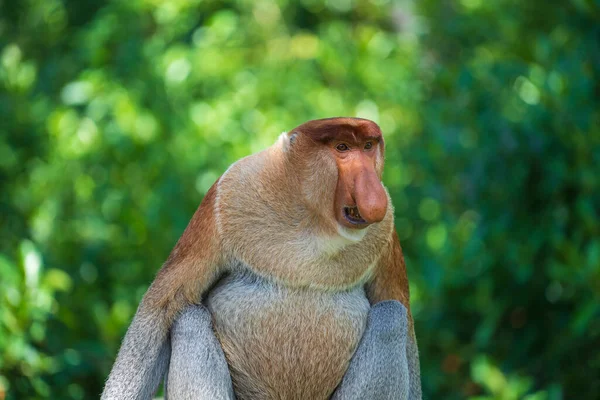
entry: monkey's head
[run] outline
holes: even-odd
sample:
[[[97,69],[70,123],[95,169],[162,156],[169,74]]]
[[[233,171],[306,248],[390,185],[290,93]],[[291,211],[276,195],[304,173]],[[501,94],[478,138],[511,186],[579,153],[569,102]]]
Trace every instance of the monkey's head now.
[[[384,143],[380,128],[372,121],[355,118],[331,118],[307,122],[280,136],[276,143],[264,151],[245,158],[232,165],[218,182],[215,208],[218,220],[216,225],[224,247],[230,249],[233,258],[244,263],[255,272],[293,286],[310,286],[332,289],[347,288],[367,279],[384,247],[389,241],[393,227],[393,213],[388,194],[381,181],[384,159]]]
[[[307,122],[290,131],[285,137],[289,142],[287,148],[290,155],[295,173],[300,175],[299,183],[307,205],[323,218],[335,220],[343,232],[351,234],[343,236],[360,237],[357,233],[370,225],[382,221],[386,215],[388,206],[388,195],[381,182],[384,157],[384,141],[379,126],[370,120],[355,118],[329,118]]]

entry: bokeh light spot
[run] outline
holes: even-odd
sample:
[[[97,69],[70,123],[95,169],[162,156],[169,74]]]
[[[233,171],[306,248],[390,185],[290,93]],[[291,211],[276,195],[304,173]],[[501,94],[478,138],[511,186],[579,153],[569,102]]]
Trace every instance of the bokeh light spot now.
[[[419,214],[421,218],[427,221],[433,221],[439,218],[441,210],[440,205],[438,201],[432,198],[426,198],[421,201],[419,208]]]

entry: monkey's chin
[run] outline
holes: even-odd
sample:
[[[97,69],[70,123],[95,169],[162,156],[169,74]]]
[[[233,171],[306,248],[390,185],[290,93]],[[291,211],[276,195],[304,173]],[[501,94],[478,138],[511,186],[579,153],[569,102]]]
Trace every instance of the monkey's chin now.
[[[337,227],[338,234],[349,241],[354,242],[358,242],[364,238],[367,232],[369,225],[361,229],[351,229],[344,226],[339,223],[338,222]]]

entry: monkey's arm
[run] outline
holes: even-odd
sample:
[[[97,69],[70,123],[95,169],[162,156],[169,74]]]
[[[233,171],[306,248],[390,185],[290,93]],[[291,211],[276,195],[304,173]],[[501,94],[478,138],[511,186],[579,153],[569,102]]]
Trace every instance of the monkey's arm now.
[[[381,400],[385,399],[410,400],[421,400],[420,390],[416,389],[412,383],[413,375],[407,362],[410,352],[407,343],[408,329],[407,310],[401,303],[392,300],[378,303],[370,310],[366,329],[344,377],[333,396],[331,400],[351,400],[368,399]],[[421,381],[416,381],[418,389]]]
[[[219,236],[216,226],[214,208],[216,192],[216,186],[212,186],[177,244],[145,295],[126,334],[115,363],[107,381],[101,398],[105,400],[121,399],[126,400],[148,400],[156,390],[169,364],[170,352],[169,330],[174,320],[186,305],[198,302],[200,297],[215,280],[218,276],[222,265],[224,265]]]
[[[203,305],[189,305],[177,319],[173,326],[171,333],[171,346],[170,363],[165,386],[165,398],[174,400],[185,399],[227,400],[234,399],[233,388],[227,362],[220,344],[214,335],[212,327],[212,319],[208,310]]]
[[[367,297],[373,306],[370,312],[367,328],[348,372],[350,378],[352,369],[364,372],[373,367],[366,359],[378,353],[374,360],[376,367],[401,374],[389,382],[408,384],[409,390],[408,400],[421,399],[421,387],[419,358],[413,320],[410,308],[408,279],[403,255],[399,240],[394,229],[390,242],[382,254],[374,272],[374,277],[366,286]],[[407,373],[408,379],[406,383],[401,375]],[[395,355],[399,350],[403,353],[402,358]],[[346,377],[340,389],[347,381]]]

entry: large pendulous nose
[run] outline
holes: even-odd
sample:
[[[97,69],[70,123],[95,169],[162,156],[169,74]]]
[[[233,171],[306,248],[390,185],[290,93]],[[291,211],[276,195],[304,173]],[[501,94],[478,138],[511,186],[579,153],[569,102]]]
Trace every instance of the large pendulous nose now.
[[[355,177],[354,186],[354,198],[360,214],[365,221],[370,224],[382,221],[386,215],[388,202],[387,195],[383,186],[378,176],[375,171],[364,167]]]

